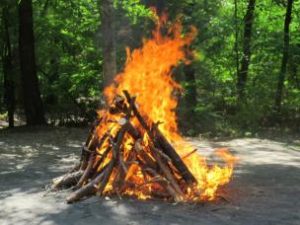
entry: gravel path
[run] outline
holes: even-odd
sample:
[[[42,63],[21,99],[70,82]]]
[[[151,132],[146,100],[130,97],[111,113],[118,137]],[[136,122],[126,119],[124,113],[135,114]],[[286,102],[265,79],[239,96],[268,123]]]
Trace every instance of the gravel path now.
[[[239,224],[244,225],[300,225],[300,149],[299,140],[287,143],[255,138],[239,139],[223,142],[209,142],[204,140],[190,139],[203,153],[209,156],[214,148],[221,146],[227,146],[240,159],[236,169],[233,181],[223,191],[224,199],[214,203],[194,204],[174,204],[157,201],[142,202],[131,199],[101,199],[97,197],[93,197],[85,201],[71,205],[65,204],[64,200],[68,192],[64,191],[56,193],[46,193],[44,187],[50,179],[64,173],[78,158],[81,144],[87,133],[87,129],[45,128],[19,128],[12,131],[4,130],[0,131],[0,225],[69,225],[92,224],[113,225],[177,225],[181,224],[214,225],[226,224],[231,225]]]

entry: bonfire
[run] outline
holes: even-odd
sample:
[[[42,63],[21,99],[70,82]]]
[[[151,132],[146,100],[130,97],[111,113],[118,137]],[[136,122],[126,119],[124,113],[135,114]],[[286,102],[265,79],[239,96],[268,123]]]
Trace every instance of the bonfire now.
[[[235,159],[226,149],[219,149],[214,152],[223,161],[222,165],[209,165],[206,159],[181,137],[177,127],[177,120],[175,111],[178,99],[177,94],[183,91],[181,87],[172,77],[172,69],[180,63],[190,63],[188,59],[191,54],[187,50],[196,34],[196,29],[192,27],[190,32],[183,36],[181,23],[170,24],[167,32],[161,32],[162,27],[167,27],[166,17],[158,19],[151,39],[145,39],[141,48],[133,51],[127,50],[127,60],[123,72],[117,75],[113,83],[105,89],[104,93],[107,103],[107,107],[99,111],[97,120],[93,124],[86,141],[82,149],[80,162],[67,174],[53,180],[52,189],[72,188],[73,192],[66,198],[69,204],[92,195],[107,196],[131,196],[142,200],[154,198],[159,198],[179,202],[194,202],[208,200],[214,200],[220,187],[228,183],[232,176]]]

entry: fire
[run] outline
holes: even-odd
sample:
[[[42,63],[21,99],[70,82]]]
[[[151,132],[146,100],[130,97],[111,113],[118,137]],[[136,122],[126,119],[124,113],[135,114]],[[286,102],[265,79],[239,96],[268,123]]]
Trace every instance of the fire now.
[[[158,22],[151,39],[145,39],[141,48],[131,51],[127,47],[127,60],[125,64],[124,71],[117,75],[113,83],[105,89],[104,93],[108,103],[112,103],[118,95],[122,95],[123,90],[127,90],[132,95],[136,96],[136,104],[141,114],[146,115],[153,121],[160,123],[159,128],[162,133],[172,144],[176,146],[176,151],[180,155],[190,171],[196,179],[196,184],[192,185],[185,189],[184,194],[180,201],[192,201],[211,200],[215,199],[219,187],[228,183],[232,176],[235,159],[226,149],[221,149],[216,151],[216,155],[224,161],[224,165],[208,165],[205,158],[198,154],[188,154],[194,150],[179,134],[177,126],[177,118],[175,112],[177,105],[177,101],[176,92],[182,92],[182,87],[172,77],[172,68],[176,66],[180,63],[189,63],[187,59],[187,46],[189,46],[197,33],[195,28],[192,27],[190,32],[184,35],[182,33],[182,27],[180,23],[176,23],[170,26],[165,35],[162,34],[161,30],[166,27],[166,18],[164,15]],[[163,191],[161,187],[156,182],[151,182],[131,156],[132,148],[136,143],[130,135],[125,134],[123,147],[124,155],[124,161],[132,161],[129,167],[124,169],[128,172],[124,178],[127,183],[126,188],[119,190],[114,187],[114,182],[120,175],[114,169],[109,179],[108,185],[105,187],[104,194],[122,194],[134,196],[140,199],[146,199],[150,198],[155,194]],[[98,137],[102,137],[109,130],[112,135],[116,135],[122,124],[122,117],[118,114],[111,114],[106,111],[101,111],[98,116],[102,118],[101,124],[97,128]],[[140,145],[146,152],[151,142],[146,132],[143,132],[143,137]],[[101,156],[109,144],[108,140],[97,151]],[[109,160],[113,157],[113,153],[109,153],[103,166],[99,167],[98,172],[106,165],[109,164]],[[138,130],[140,125],[134,118],[132,123]],[[152,178],[159,180],[159,176]]]

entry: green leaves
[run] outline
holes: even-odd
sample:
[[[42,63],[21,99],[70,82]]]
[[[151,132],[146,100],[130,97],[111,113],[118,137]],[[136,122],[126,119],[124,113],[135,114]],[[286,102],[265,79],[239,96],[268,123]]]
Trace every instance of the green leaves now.
[[[174,19],[180,17],[185,31],[192,25],[196,26],[199,32],[191,47],[196,56],[193,65],[195,69],[197,96],[197,104],[193,109],[199,118],[203,130],[229,130],[234,133],[229,126],[234,127],[260,126],[260,121],[269,121],[272,114],[272,107],[282,55],[283,39],[283,29],[285,9],[284,1],[264,0],[257,1],[253,30],[252,45],[252,54],[246,90],[246,103],[238,109],[236,94],[237,61],[241,61],[243,40],[243,22],[248,1],[237,1],[237,19],[234,15],[234,0],[218,0],[214,1],[200,0],[184,0],[182,1],[165,1],[169,18]],[[42,94],[45,100],[54,96],[58,99],[55,104],[62,106],[80,97],[88,98],[101,96],[102,72],[102,54],[100,10],[102,0],[33,0],[34,20],[34,29],[36,44],[37,68],[41,83]],[[125,46],[140,46],[142,37],[149,36],[151,31],[153,13],[145,5],[151,1],[133,0],[115,0],[114,4],[116,12],[116,28],[118,67],[121,71],[125,60]],[[299,89],[300,81],[300,1],[294,1],[292,21],[290,27],[290,56],[284,90],[283,114],[290,118],[294,118],[299,115],[300,95]],[[14,17],[10,18],[12,43],[17,53],[18,39],[18,16],[17,5],[21,0],[2,0],[1,8],[8,7]],[[186,89],[191,89],[192,85],[187,82],[183,84]],[[178,80],[183,80],[183,72],[179,71]],[[0,28],[0,46],[2,42],[3,33]],[[0,68],[0,80],[2,80],[2,72]],[[235,50],[237,43],[238,55]],[[0,87],[0,98],[2,89]]]
[[[138,0],[123,0],[119,1],[115,1],[115,4],[116,8],[121,8],[125,11],[126,15],[131,21],[134,25],[135,24],[137,23],[139,19],[141,19],[153,16],[153,15],[150,9],[148,8]]]

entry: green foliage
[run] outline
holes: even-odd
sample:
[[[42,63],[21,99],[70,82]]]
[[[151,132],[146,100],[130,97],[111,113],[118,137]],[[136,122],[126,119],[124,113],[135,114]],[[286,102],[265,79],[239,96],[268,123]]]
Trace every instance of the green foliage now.
[[[41,90],[47,112],[53,114],[60,112],[70,115],[74,114],[78,116],[80,111],[83,117],[87,115],[78,107],[78,99],[82,98],[91,99],[98,97],[98,103],[101,89],[101,51],[97,48],[96,41],[99,30],[100,22],[100,17],[97,2],[92,0],[83,1],[36,1],[34,4],[34,11],[37,59],[37,66]]]
[[[246,131],[252,130],[256,131],[265,126],[273,126],[281,121],[281,125],[292,126],[296,129],[299,124],[299,102],[300,98],[299,91],[299,53],[300,41],[299,24],[300,6],[296,1],[293,10],[293,18],[290,28],[290,57],[287,78],[285,82],[283,108],[280,116],[274,116],[273,106],[282,56],[284,15],[286,10],[284,5],[275,3],[271,0],[257,1],[255,13],[252,42],[252,53],[246,90],[246,100],[241,106],[237,106],[236,90],[235,86],[237,77],[235,48],[235,33],[238,29],[238,38],[239,62],[242,54],[243,28],[243,20],[245,13],[247,1],[238,1],[238,19],[234,19],[234,6],[233,1],[183,1],[187,4],[181,3],[185,24],[194,24],[199,29],[199,34],[193,47],[201,57],[195,62],[198,97],[198,104],[195,109],[197,113],[197,119],[202,125],[199,130],[217,135],[221,132],[226,135],[238,135],[239,130]]]
[[[120,0],[115,0],[115,6],[116,8],[120,8],[124,10],[126,17],[128,17],[133,25],[138,23],[138,20],[142,20],[149,17],[153,16],[152,11],[143,4],[141,4],[140,0],[124,0],[118,1]]]
[[[187,128],[188,134],[194,134],[201,132],[211,135],[235,135],[249,132],[253,133],[262,127],[279,125],[294,126],[299,125],[300,99],[300,1],[294,1],[292,22],[290,26],[290,55],[284,88],[283,105],[281,114],[275,116],[273,106],[282,57],[283,39],[283,29],[285,9],[285,1],[264,0],[258,1],[256,6],[251,46],[252,54],[246,88],[246,95],[245,102],[240,105],[237,104],[236,89],[237,71],[236,60],[240,61],[242,57],[243,31],[243,21],[248,1],[237,0],[237,18],[234,14],[234,1],[182,0],[184,1],[164,1],[171,20],[180,17],[186,30],[193,24],[200,32],[192,46],[196,56],[193,64],[196,79],[197,103],[192,109],[178,109],[182,112],[180,120],[185,121],[185,110],[190,110],[199,125]],[[47,0],[33,1],[34,23],[37,69],[40,81],[40,86],[47,113],[52,115],[58,112],[63,112],[67,115],[78,113],[82,117],[86,117],[88,112],[95,108],[100,102],[102,86],[102,72],[101,23],[100,10],[101,0],[79,0],[75,1]],[[143,0],[115,0],[114,4],[116,11],[116,31],[118,66],[120,71],[125,60],[125,46],[136,47],[140,46],[142,37],[149,36],[151,24],[152,12],[146,5],[155,1]],[[12,26],[10,30],[12,37],[13,47],[17,53],[18,33],[17,1],[5,0],[3,6],[9,5]],[[178,71],[185,88],[189,90],[194,86],[183,80],[183,71]],[[3,37],[2,26],[0,32],[0,54]],[[3,86],[0,86],[0,97],[2,98]],[[2,82],[3,74],[0,68],[0,79]],[[238,51],[238,60],[235,51],[236,44]],[[236,41],[236,31],[238,36]]]

